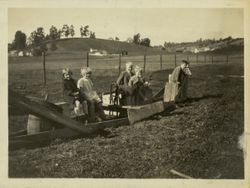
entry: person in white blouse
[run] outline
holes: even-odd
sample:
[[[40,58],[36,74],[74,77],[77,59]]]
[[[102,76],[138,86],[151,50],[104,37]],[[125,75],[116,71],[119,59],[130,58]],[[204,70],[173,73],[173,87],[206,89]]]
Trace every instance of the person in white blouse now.
[[[102,106],[102,102],[96,91],[94,90],[93,83],[91,79],[92,71],[89,67],[85,68],[82,68],[81,71],[82,78],[79,79],[77,85],[78,89],[79,87],[80,94],[86,101],[87,99],[88,104],[90,120],[93,121],[101,121],[106,119]]]

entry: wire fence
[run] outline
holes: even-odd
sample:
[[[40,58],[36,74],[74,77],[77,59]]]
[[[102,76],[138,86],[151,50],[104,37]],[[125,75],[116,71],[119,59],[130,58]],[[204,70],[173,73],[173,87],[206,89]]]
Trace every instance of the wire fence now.
[[[94,74],[93,80],[99,88],[107,89],[107,86],[115,80],[121,71],[125,70],[125,66],[126,62],[133,62],[133,64],[139,66],[147,73],[162,70],[173,69],[177,66],[184,60],[188,60],[192,66],[200,65],[213,64],[217,65],[219,64],[242,63],[245,57],[241,56],[212,55],[180,54],[169,54],[149,55],[127,56],[116,55],[114,56],[93,56],[87,53],[88,52],[80,54],[59,54],[53,55],[45,54],[41,57],[25,57],[9,58],[9,86],[15,90],[19,91],[24,94],[38,95],[42,94],[43,87],[49,88],[50,94],[54,96],[54,101],[59,100],[57,92],[62,90],[62,69],[68,67],[73,71],[73,76],[76,80],[81,77],[80,73],[80,69],[87,66],[91,68]]]

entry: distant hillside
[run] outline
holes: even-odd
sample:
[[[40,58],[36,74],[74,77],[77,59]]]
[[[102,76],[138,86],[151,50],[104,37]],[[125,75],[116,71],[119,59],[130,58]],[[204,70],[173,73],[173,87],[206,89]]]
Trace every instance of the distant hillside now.
[[[227,38],[218,40],[214,40],[208,39],[209,40],[200,41],[185,43],[166,43],[166,51],[174,53],[176,52],[193,53],[197,53],[226,54],[230,55],[231,54],[243,54],[244,50],[244,39],[242,38],[238,38],[234,39],[230,37]]]
[[[129,56],[130,55],[134,55],[147,53],[148,54],[158,54],[162,51],[160,49],[156,49],[151,47],[147,47],[133,44],[125,42],[101,39],[81,38],[70,38],[66,39],[60,39],[55,41],[56,47],[58,48],[54,51],[50,50],[51,41],[47,42],[47,46],[49,50],[48,52],[51,53],[61,53],[59,54],[68,53],[79,53],[90,50],[90,48],[100,50],[104,50],[112,54],[120,53],[123,51],[127,51]]]

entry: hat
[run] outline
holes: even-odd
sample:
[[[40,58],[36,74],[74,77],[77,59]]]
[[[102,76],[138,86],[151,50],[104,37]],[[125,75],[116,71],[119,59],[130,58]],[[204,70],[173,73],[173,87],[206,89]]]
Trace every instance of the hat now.
[[[182,63],[189,64],[190,64],[188,61],[184,60],[182,60]]]

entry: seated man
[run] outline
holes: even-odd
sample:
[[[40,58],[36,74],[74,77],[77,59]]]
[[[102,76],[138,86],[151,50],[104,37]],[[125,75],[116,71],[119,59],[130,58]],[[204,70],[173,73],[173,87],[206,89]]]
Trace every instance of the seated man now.
[[[148,87],[149,85],[149,83],[144,80],[142,73],[142,69],[138,66],[136,66],[135,69],[135,75],[131,77],[129,81],[129,85],[131,88],[132,92],[131,97],[132,105],[143,105],[145,101],[152,97],[152,90]]]
[[[177,66],[173,71],[170,78],[170,81],[177,84],[178,86],[176,95],[175,100],[176,103],[185,102],[187,99],[187,95],[188,81],[188,77],[192,75],[190,70],[189,67],[189,62],[185,60],[183,60],[180,66]]]
[[[121,72],[116,82],[117,85],[122,96],[120,101],[121,105],[129,105],[131,102],[131,97],[130,99],[131,91],[129,86],[128,88],[128,85],[130,78],[134,75],[133,70],[133,63],[131,62],[127,62],[126,65],[126,71]]]
[[[106,118],[102,106],[102,102],[96,91],[94,90],[92,81],[91,80],[91,76],[92,72],[90,68],[86,67],[88,68],[82,68],[81,71],[82,78],[79,79],[77,85],[80,91],[80,96],[84,97],[85,101],[86,99],[88,103],[89,111],[90,121],[95,121],[95,120],[99,121],[107,119]],[[99,116],[96,116],[96,112],[97,114]]]
[[[72,72],[69,68],[66,68],[62,70],[63,84],[63,90],[64,98],[69,104],[73,104],[74,108],[74,111],[77,115],[81,113],[81,103],[83,102],[83,98],[79,95],[79,89],[78,89],[75,81],[72,77],[73,73]],[[70,105],[70,108],[72,108],[72,105]]]

